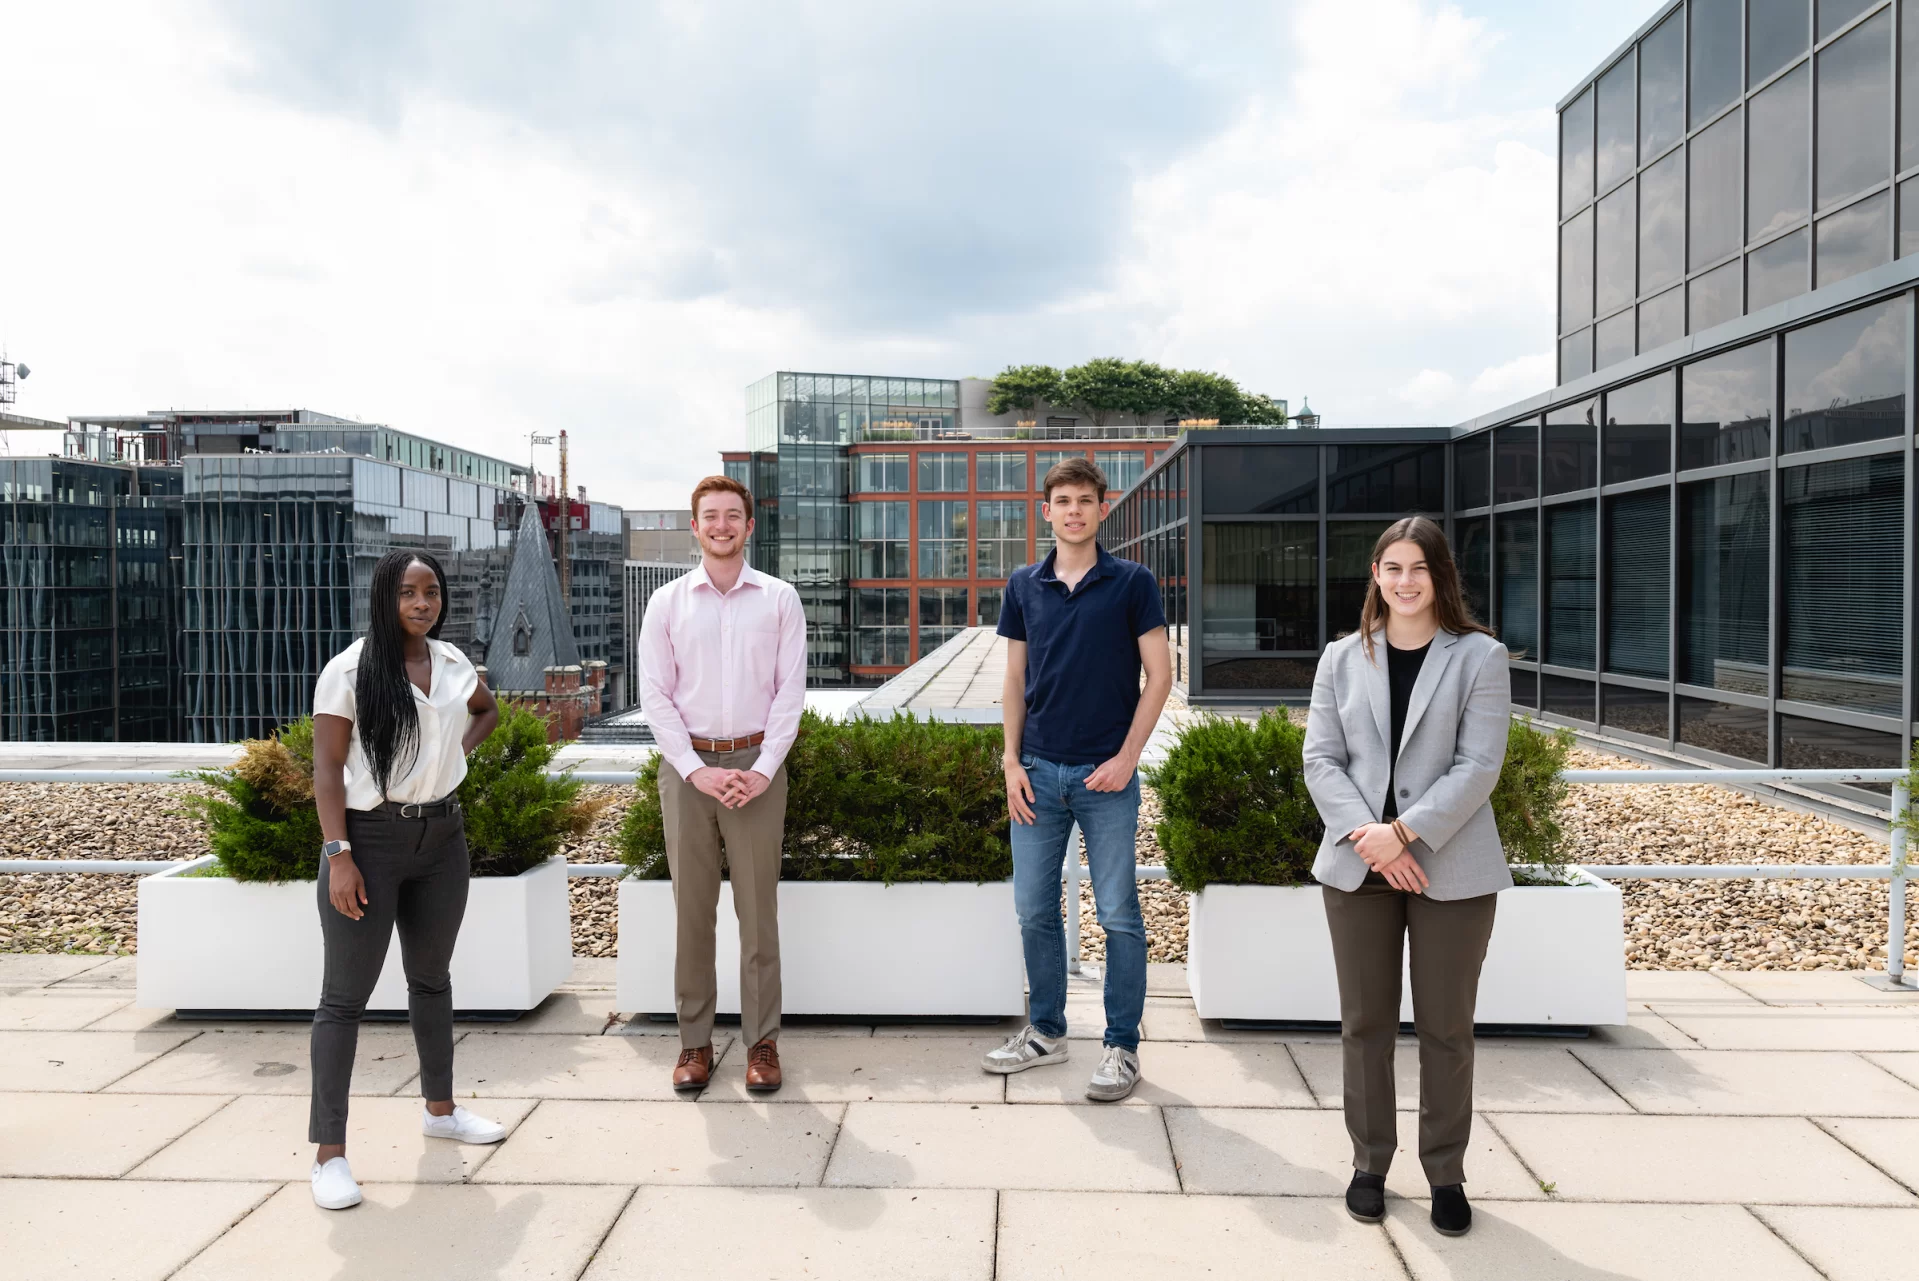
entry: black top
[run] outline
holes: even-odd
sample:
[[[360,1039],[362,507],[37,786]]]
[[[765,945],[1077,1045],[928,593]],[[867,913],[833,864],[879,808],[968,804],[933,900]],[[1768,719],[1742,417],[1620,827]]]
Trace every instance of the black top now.
[[[1431,646],[1431,641],[1417,649],[1403,650],[1387,644],[1390,699],[1391,750],[1395,768],[1390,776],[1381,821],[1390,821],[1398,816],[1397,796],[1394,782],[1396,775],[1396,761],[1399,753],[1412,692],[1425,658]]]

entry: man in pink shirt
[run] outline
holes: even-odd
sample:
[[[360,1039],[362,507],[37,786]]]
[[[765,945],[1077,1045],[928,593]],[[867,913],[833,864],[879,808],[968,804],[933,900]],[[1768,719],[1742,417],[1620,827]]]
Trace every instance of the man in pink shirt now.
[[[716,1005],[715,932],[723,841],[740,933],[741,1034],[749,1045],[746,1086],[760,1092],[778,1090],[782,1080],[777,1048],[781,1003],[777,894],[787,790],[784,760],[796,738],[804,700],[806,644],[803,608],[794,587],[747,566],[744,551],[753,528],[751,494],[738,481],[709,475],[692,491],[693,529],[702,550],[701,567],[657,590],[647,606],[639,643],[641,703],[662,757],[659,782],[667,850],[676,906],[675,998],[683,1049],[672,1075],[675,1089],[698,1090],[708,1084],[713,1064],[711,1037]]]

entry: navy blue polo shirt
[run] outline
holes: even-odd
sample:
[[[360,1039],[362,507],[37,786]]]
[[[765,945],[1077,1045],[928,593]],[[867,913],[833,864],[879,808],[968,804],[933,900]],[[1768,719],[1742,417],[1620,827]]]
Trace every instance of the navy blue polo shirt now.
[[[1071,592],[1055,573],[1055,550],[1042,563],[1017,569],[1006,585],[997,631],[1000,636],[1026,642],[1024,751],[1057,764],[1099,764],[1116,755],[1123,745],[1140,698],[1139,636],[1166,625],[1157,582],[1146,566],[1112,557],[1104,548],[1097,548],[1097,561]]]

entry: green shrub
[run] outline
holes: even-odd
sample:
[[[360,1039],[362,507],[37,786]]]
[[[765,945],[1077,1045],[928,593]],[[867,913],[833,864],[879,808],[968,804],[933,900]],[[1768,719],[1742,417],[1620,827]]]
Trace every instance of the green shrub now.
[[[1005,879],[1012,872],[999,727],[919,720],[909,716],[886,720],[862,718],[835,723],[807,710],[786,763],[788,783],[782,874],[785,879],[899,882],[982,882]],[[618,838],[623,861],[644,879],[667,879],[668,871],[658,788],[660,758],[656,755],[639,777]]]
[[[273,738],[244,742],[240,759],[228,769],[199,771],[189,774],[219,791],[217,796],[194,795],[185,798],[186,811],[204,821],[219,873],[237,880],[278,882],[316,879],[322,838],[312,798],[312,718],[308,717],[282,728]]]
[[[581,796],[584,784],[570,777],[549,778],[546,772],[558,748],[548,741],[546,720],[530,710],[502,703],[499,726],[469,757],[467,774],[459,789],[473,876],[515,876],[548,860],[566,840],[583,837],[606,802]]]
[[[1281,710],[1264,712],[1256,722],[1207,716],[1186,728],[1164,762],[1145,775],[1158,794],[1162,818],[1155,830],[1171,879],[1183,889],[1195,892],[1209,883],[1290,885],[1306,883],[1324,827],[1305,786],[1302,759],[1304,730]]]
[[[1304,728],[1274,710],[1253,723],[1207,716],[1187,727],[1163,764],[1147,775],[1159,796],[1162,818],[1155,831],[1172,881],[1191,893],[1210,884],[1298,885],[1311,883],[1310,869],[1324,830],[1305,786],[1303,767]],[[1511,721],[1507,754],[1490,801],[1509,862],[1540,867],[1538,879],[1563,881],[1569,852],[1559,813],[1568,788],[1559,778],[1575,740],[1571,729],[1544,730],[1525,717]]]

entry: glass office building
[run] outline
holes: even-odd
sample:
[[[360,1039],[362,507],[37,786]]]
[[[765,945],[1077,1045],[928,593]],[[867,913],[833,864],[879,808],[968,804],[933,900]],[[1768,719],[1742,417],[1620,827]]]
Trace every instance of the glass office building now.
[[[1181,655],[1180,678],[1195,699],[1305,697],[1322,646],[1356,626],[1372,539],[1387,519],[1419,511],[1446,520],[1471,605],[1513,651],[1513,706],[1706,761],[1785,767],[1885,767],[1903,764],[1919,721],[1914,675],[1915,438],[1912,400],[1919,301],[1919,255],[1900,257],[1906,167],[1919,140],[1919,95],[1892,92],[1919,68],[1907,3],[1697,0],[1667,7],[1570,97],[1562,113],[1562,231],[1590,213],[1596,237],[1612,222],[1603,202],[1635,187],[1637,286],[1598,283],[1588,312],[1585,229],[1574,228],[1563,265],[1560,386],[1439,432],[1298,433],[1288,440],[1193,432],[1156,463],[1117,509],[1110,546],[1160,571]],[[1637,338],[1594,359],[1603,327],[1623,316]],[[1774,184],[1766,169],[1792,155],[1810,176]],[[1779,247],[1795,264],[1775,286],[1764,256]],[[1812,111],[1770,111],[1764,98],[1805,95]],[[1675,257],[1663,238],[1676,219],[1679,243],[1712,251]],[[1778,189],[1793,216],[1774,216],[1759,194]],[[1721,195],[1753,215],[1725,226]],[[1345,457],[1363,439],[1377,467]],[[1737,147],[1710,134],[1730,120]]]

